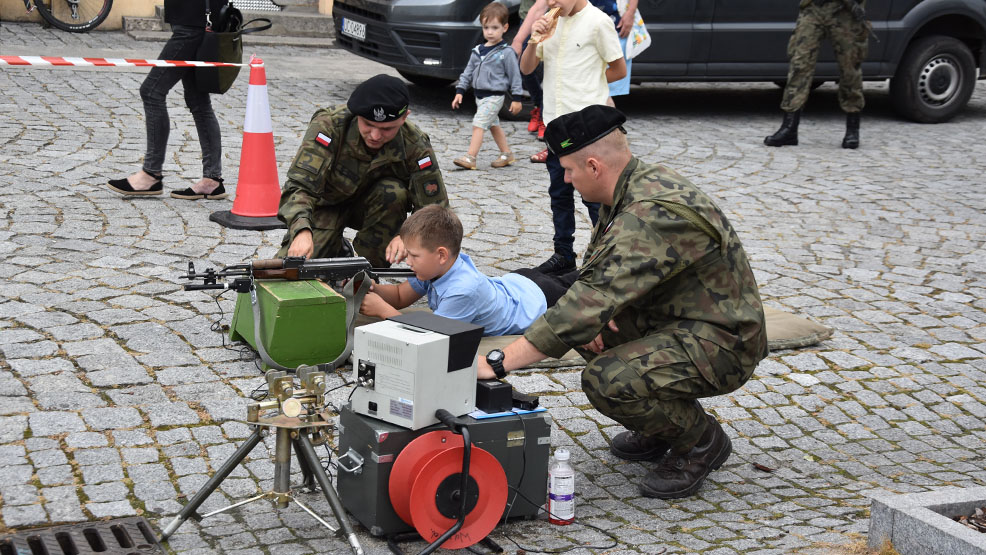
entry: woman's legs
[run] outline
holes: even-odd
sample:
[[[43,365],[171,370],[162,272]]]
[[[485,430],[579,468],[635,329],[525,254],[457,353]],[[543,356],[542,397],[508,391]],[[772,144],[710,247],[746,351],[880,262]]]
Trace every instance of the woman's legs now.
[[[157,68],[151,70],[139,89],[144,108],[147,146],[142,170],[128,177],[128,181],[134,190],[147,190],[160,179],[170,131],[170,120],[167,109],[166,98],[170,90],[187,74],[191,74],[192,69],[168,68]],[[159,59],[193,59],[201,40],[203,29],[184,26],[173,26],[172,36],[161,51]]]

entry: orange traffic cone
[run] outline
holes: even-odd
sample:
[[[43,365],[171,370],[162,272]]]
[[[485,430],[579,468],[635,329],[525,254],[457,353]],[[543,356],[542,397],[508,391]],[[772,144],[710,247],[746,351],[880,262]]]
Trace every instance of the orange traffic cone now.
[[[226,227],[237,229],[266,230],[286,227],[276,217],[278,209],[280,194],[265,72],[262,59],[252,56],[250,62],[250,76],[239,171],[236,193],[231,211],[213,212],[209,219]]]

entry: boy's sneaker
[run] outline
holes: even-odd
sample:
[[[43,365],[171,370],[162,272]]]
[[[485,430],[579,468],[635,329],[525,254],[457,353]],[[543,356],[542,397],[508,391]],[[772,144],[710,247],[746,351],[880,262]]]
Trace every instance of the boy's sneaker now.
[[[499,155],[490,165],[495,168],[500,168],[508,166],[515,162],[515,158],[512,152],[504,152]]]
[[[539,107],[534,107],[531,111],[530,120],[527,128],[528,132],[532,133],[537,132],[542,121],[541,118],[541,111]]]
[[[544,141],[544,135],[546,130],[546,126],[544,122],[540,120],[539,126],[537,132],[537,136],[538,140]]]
[[[470,170],[473,170],[477,169],[476,162],[476,157],[466,154],[453,160],[453,163],[457,166]]]
[[[558,253],[554,253],[549,259],[538,266],[534,269],[544,274],[557,275],[564,274],[573,270],[576,268],[574,255],[570,258]]]

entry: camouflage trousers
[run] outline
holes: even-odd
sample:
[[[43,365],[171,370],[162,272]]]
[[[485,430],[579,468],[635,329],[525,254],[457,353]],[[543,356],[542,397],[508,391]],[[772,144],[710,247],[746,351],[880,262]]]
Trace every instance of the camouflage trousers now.
[[[861,23],[856,21],[840,0],[831,0],[819,6],[812,3],[801,9],[792,35],[788,45],[788,55],[790,59],[788,77],[781,105],[782,111],[791,112],[801,109],[807,100],[810,91],[819,50],[823,39],[829,38],[838,63],[840,72],[838,98],[842,110],[847,113],[860,112],[864,106],[861,65],[867,51],[867,28]]]
[[[582,374],[582,387],[592,405],[603,414],[615,420],[630,430],[665,440],[676,450],[688,449],[698,442],[707,425],[704,411],[696,399],[726,394],[741,387],[753,373],[753,367],[744,369],[732,352],[682,330],[646,336],[607,350],[591,359]],[[595,356],[589,352],[582,352],[583,356]]]
[[[410,195],[406,183],[393,178],[384,178],[375,183],[357,196],[342,204],[331,206],[317,204],[312,217],[312,229],[314,248],[313,258],[337,257],[342,250],[343,230],[347,228],[358,230],[352,243],[357,255],[365,257],[375,267],[388,267],[385,250],[388,244],[397,234],[411,208]],[[278,258],[286,256],[291,237],[289,232],[282,240],[282,245],[277,254]]]

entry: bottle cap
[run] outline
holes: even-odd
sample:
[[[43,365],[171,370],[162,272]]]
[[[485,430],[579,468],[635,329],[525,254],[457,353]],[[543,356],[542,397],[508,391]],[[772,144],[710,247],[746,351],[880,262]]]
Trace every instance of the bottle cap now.
[[[555,451],[555,459],[561,461],[567,461],[570,457],[570,452],[566,449],[560,448]]]

